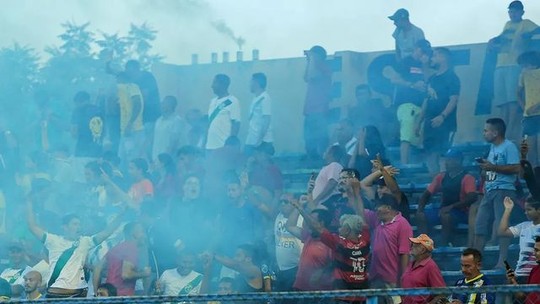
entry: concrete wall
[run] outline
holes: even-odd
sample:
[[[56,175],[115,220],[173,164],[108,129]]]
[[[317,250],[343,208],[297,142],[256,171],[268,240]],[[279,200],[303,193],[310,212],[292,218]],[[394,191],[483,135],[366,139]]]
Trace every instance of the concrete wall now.
[[[165,64],[154,65],[153,71],[158,81],[162,96],[175,95],[181,103],[181,111],[190,108],[197,108],[206,113],[209,102],[213,96],[210,86],[214,75],[218,73],[228,74],[231,78],[230,92],[240,99],[242,106],[242,125],[240,138],[245,139],[249,107],[252,97],[249,91],[249,83],[251,75],[256,72],[264,72],[268,78],[268,91],[274,100],[273,119],[276,149],[282,153],[303,153],[302,125],[303,121],[302,111],[306,86],[303,80],[305,58],[287,58],[285,59],[187,65],[181,66]],[[475,116],[474,112],[484,58],[485,44],[474,44],[449,47],[459,57],[458,64],[455,69],[461,81],[462,87],[458,112],[458,132],[455,139],[456,143],[475,141],[481,141],[483,124],[487,116]],[[330,60],[334,71],[333,80],[336,87],[336,98],[330,107],[343,107],[354,101],[354,88],[359,84],[369,82],[371,85],[386,72],[382,69],[379,76],[368,76],[368,67],[372,69],[378,60],[391,58],[392,54],[387,52],[360,53],[348,51],[335,53]],[[380,93],[386,89],[379,89],[375,94],[390,102],[390,96]],[[378,86],[373,85],[376,92]]]

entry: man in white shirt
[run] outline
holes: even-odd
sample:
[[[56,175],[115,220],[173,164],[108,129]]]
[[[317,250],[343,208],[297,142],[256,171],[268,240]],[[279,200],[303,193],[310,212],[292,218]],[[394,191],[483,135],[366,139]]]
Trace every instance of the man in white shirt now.
[[[289,232],[286,228],[286,224],[289,217],[294,209],[292,202],[297,201],[292,194],[282,194],[280,201],[280,211],[275,220],[274,227],[276,260],[279,271],[277,286],[277,291],[292,291],[298,268],[300,257],[303,247],[302,241]],[[297,222],[297,227],[302,227],[303,219],[299,218]]]
[[[159,279],[157,289],[158,293],[168,296],[194,295],[199,294],[203,280],[203,275],[193,270],[195,265],[195,255],[191,252],[184,250],[178,254],[177,261],[177,268],[165,270]]]
[[[0,278],[5,279],[11,286],[12,294],[15,299],[20,296],[23,290],[24,278],[25,274],[33,269],[27,265],[24,258],[25,256],[24,250],[22,244],[13,242],[15,243],[10,244],[8,248],[9,258],[10,264],[8,268],[4,269],[0,275]]]
[[[250,90],[254,95],[250,108],[248,133],[245,144],[246,154],[251,154],[254,148],[263,145],[268,145],[273,152],[273,138],[271,122],[272,110],[272,101],[266,90],[267,80],[265,73],[256,73],[251,76]]]
[[[342,147],[350,157],[354,154],[357,142],[357,138],[354,135],[354,129],[353,122],[348,119],[342,119],[339,123],[335,130],[336,134],[336,138],[337,142],[333,145],[338,145]]]
[[[156,121],[154,129],[154,136],[152,154],[152,160],[157,160],[158,155],[164,153],[174,155],[177,149],[187,144],[187,135],[188,127],[186,122],[178,115],[175,112],[177,105],[177,99],[173,96],[166,96],[161,103],[161,115]]]
[[[102,242],[114,232],[121,222],[121,215],[117,216],[113,222],[106,228],[93,236],[81,236],[81,220],[77,215],[71,214],[65,216],[62,220],[62,228],[65,236],[61,236],[46,232],[36,222],[31,199],[27,201],[27,208],[26,215],[29,228],[32,233],[43,242],[45,247],[48,251],[48,256],[50,275],[47,281],[47,291],[46,298],[59,298],[86,297],[88,286],[86,279],[85,281],[84,267],[89,251]]]
[[[206,144],[206,150],[214,150],[224,147],[226,140],[230,137],[237,137],[240,127],[241,118],[240,105],[237,98],[229,94],[228,90],[230,83],[230,78],[224,74],[219,74],[214,77],[212,85],[213,92],[216,96],[210,103],[208,113],[208,128]]]
[[[327,165],[323,167],[317,176],[312,193],[314,202],[316,204],[320,204],[334,194],[339,193],[338,188],[338,183],[343,166],[339,163],[345,155],[345,151],[338,145],[331,145],[324,154],[324,159]]]

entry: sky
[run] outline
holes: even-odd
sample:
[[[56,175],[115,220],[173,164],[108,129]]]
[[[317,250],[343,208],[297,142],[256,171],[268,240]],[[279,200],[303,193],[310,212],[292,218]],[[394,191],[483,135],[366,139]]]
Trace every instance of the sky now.
[[[159,32],[154,45],[155,52],[165,56],[164,62],[178,64],[190,64],[192,54],[198,54],[200,63],[210,62],[211,53],[231,52],[231,59],[238,48],[236,42],[229,36],[217,30],[215,24],[220,24],[232,30],[234,37],[246,39],[243,47],[245,59],[251,59],[251,49],[259,49],[261,59],[296,57],[302,56],[302,51],[315,44],[324,46],[330,55],[336,51],[349,50],[362,52],[393,49],[393,41],[391,36],[394,26],[386,17],[401,7],[409,9],[412,23],[422,28],[433,46],[475,43],[484,42],[500,33],[507,18],[507,7],[510,1],[492,0],[337,0],[329,1],[311,0],[121,0],[1,0],[5,8],[0,23],[0,47],[8,46],[15,42],[33,47],[40,53],[46,46],[59,45],[58,35],[62,32],[60,24],[68,20],[80,24],[91,22],[91,30],[112,33],[127,34],[130,23],[140,24],[146,22]],[[525,17],[540,24],[540,0],[525,0]]]

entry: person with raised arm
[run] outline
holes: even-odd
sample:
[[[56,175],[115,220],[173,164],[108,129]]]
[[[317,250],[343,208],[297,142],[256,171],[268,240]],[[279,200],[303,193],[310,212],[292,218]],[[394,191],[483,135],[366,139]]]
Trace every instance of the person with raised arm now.
[[[87,256],[90,250],[101,243],[113,233],[121,223],[123,213],[116,216],[112,223],[102,231],[92,236],[81,236],[81,220],[76,214],[67,214],[62,220],[62,225],[63,235],[61,236],[45,231],[36,221],[32,201],[30,197],[26,202],[27,207],[26,212],[26,216],[30,231],[39,239],[41,240],[48,251],[49,270],[50,274],[47,282],[47,287],[46,298],[63,298],[86,297],[88,289],[88,284],[85,278],[84,268]]]

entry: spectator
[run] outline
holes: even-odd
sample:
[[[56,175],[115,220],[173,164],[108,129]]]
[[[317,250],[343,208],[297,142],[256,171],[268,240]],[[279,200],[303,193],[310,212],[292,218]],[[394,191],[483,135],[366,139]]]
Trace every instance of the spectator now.
[[[176,165],[173,159],[168,153],[162,153],[157,156],[156,164],[156,171],[158,171],[157,181],[155,188],[156,199],[161,202],[169,205],[170,201],[177,196],[177,187],[178,181],[176,171]]]
[[[125,65],[125,72],[130,79],[134,83],[140,88],[145,105],[143,113],[143,123],[153,125],[159,116],[159,103],[160,99],[158,86],[155,78],[151,72],[147,71],[141,70],[140,62],[136,60],[128,60]]]
[[[400,171],[391,166],[384,166],[379,158],[373,161],[373,166],[374,170],[378,171],[379,178],[377,182],[376,196],[375,197],[376,201],[380,201],[384,195],[388,195],[393,196],[398,204],[397,209],[408,222],[410,219],[410,211],[409,202],[407,197],[401,190],[399,186],[395,177]]]
[[[409,13],[406,9],[402,8],[396,11],[393,15],[388,17],[389,19],[393,21],[396,28],[392,35],[395,41],[396,58],[398,62],[405,58],[413,54],[417,41],[425,39],[423,31],[418,27],[412,24],[409,19]]]
[[[327,52],[323,47],[316,45],[309,50],[304,52],[307,62],[303,80],[307,83],[307,89],[303,111],[304,117],[304,138],[307,157],[318,160],[322,155],[328,144],[328,124],[327,117],[329,109],[329,104],[332,99],[331,91],[332,83],[332,71],[326,62]]]
[[[253,149],[253,157],[248,162],[247,168],[248,172],[248,178],[250,186],[254,186],[261,187],[270,192],[271,196],[277,200],[281,196],[283,189],[283,177],[279,166],[273,162],[271,155],[272,155],[272,150],[267,146],[261,145]]]
[[[353,153],[348,163],[348,167],[358,170],[359,174],[358,178],[364,178],[370,174],[372,166],[372,161],[376,159],[378,154],[384,160],[386,155],[385,151],[385,147],[378,129],[375,126],[369,125],[360,129],[358,135],[358,140],[355,146]]]
[[[480,204],[475,222],[475,248],[483,250],[486,241],[486,237],[492,230],[492,223],[490,219],[494,218],[494,227],[498,227],[500,223],[504,210],[503,201],[505,197],[516,199],[516,195],[515,181],[520,170],[519,159],[519,154],[515,144],[505,138],[506,128],[505,122],[499,118],[492,118],[487,120],[484,129],[484,138],[490,145],[490,150],[487,159],[481,159],[479,165],[483,171],[486,179],[485,186],[485,194]],[[503,262],[507,257],[510,238],[498,236],[500,250],[499,258],[495,268],[503,268]]]
[[[176,114],[177,100],[174,96],[166,96],[161,103],[161,115],[155,122],[153,138],[152,160],[156,161],[159,155],[163,153],[174,154],[177,150],[179,148],[187,144],[187,124],[180,116]]]
[[[153,183],[149,180],[148,165],[145,159],[139,158],[132,160],[129,164],[129,173],[134,181],[127,193],[111,180],[111,178],[105,173],[102,175],[107,185],[111,187],[124,203],[126,203],[133,208],[137,209],[138,211],[142,203],[145,198],[152,198],[154,194]]]
[[[233,96],[229,94],[228,90],[230,83],[230,78],[224,74],[217,74],[214,78],[212,85],[213,92],[216,96],[210,103],[208,113],[208,128],[206,144],[206,150],[215,150],[224,147],[226,140],[230,137],[237,137],[240,127],[241,118],[239,101]]]
[[[224,256],[214,255],[214,259],[222,265],[235,271],[238,273],[235,278],[235,289],[240,293],[258,292],[263,291],[263,276],[260,267],[258,266],[257,255],[254,246],[246,244],[238,246],[235,255],[233,259]]]
[[[533,168],[529,161],[527,161],[527,156],[529,147],[527,140],[523,140],[521,143],[520,148],[521,159],[520,163],[523,173],[523,177],[529,190],[530,194],[536,201],[540,201],[540,182],[538,178],[540,178],[540,167]]]
[[[227,199],[218,217],[217,228],[221,233],[221,248],[229,255],[234,254],[229,250],[233,250],[238,246],[255,240],[261,237],[261,231],[263,228],[261,224],[262,216],[261,212],[249,201],[245,197],[245,191],[242,186],[240,180],[235,176],[230,176],[227,182]]]
[[[324,155],[324,159],[326,163],[317,176],[313,190],[313,199],[316,204],[319,204],[324,202],[331,196],[338,193],[338,187],[339,175],[343,167],[340,162],[345,154],[345,151],[339,146],[329,146]]]
[[[512,1],[508,7],[508,14],[510,19],[505,25],[502,32],[499,36],[493,38],[489,41],[488,46],[497,52],[497,60],[494,78],[494,105],[500,109],[500,114],[502,118],[508,125],[508,138],[515,141],[519,135],[519,124],[520,116],[516,93],[518,86],[520,70],[517,60],[518,56],[526,50],[532,36],[540,32],[539,27],[533,22],[527,19],[523,19],[524,7],[521,1]]]
[[[328,211],[332,218],[331,223],[326,228],[332,233],[337,234],[339,231],[341,217],[346,214],[358,214],[353,207],[356,205],[355,198],[349,190],[350,189],[349,185],[354,181],[358,181],[359,174],[357,170],[346,168],[341,170],[339,176],[338,191],[339,193],[332,196],[321,205]]]
[[[273,140],[273,134],[271,121],[272,113],[272,101],[266,90],[267,80],[265,73],[256,73],[251,76],[250,89],[251,93],[255,95],[250,107],[249,122],[248,132],[245,144],[245,148],[248,155],[250,155],[253,148],[261,146],[267,146],[267,149],[272,152],[269,154],[273,155],[274,151]]]
[[[452,69],[451,54],[447,48],[436,48],[433,54],[432,62],[436,70],[435,74],[429,78],[427,91],[428,97],[423,102],[420,121],[423,121],[423,125],[424,149],[428,155],[427,163],[429,172],[433,175],[439,172],[439,156],[450,148],[453,139],[453,135],[457,129],[457,107],[460,90],[460,80]],[[418,132],[421,130],[417,127]]]
[[[72,114],[71,121],[71,132],[76,141],[74,154],[75,158],[75,168],[80,174],[83,170],[83,165],[90,161],[95,160],[102,156],[102,151],[104,132],[104,116],[100,108],[90,102],[90,95],[84,91],[80,91],[74,96],[75,108]],[[82,182],[82,175],[77,181]]]
[[[117,290],[115,286],[109,283],[103,283],[99,285],[97,289],[96,297],[116,297],[117,295]]]
[[[445,287],[446,285],[438,266],[431,257],[431,254],[434,248],[433,240],[424,234],[422,234],[415,238],[408,238],[413,243],[410,252],[413,259],[409,264],[401,279],[401,287],[406,288],[428,288]],[[402,304],[439,303],[437,302],[445,297],[442,296],[429,295],[427,296],[402,296]]]
[[[340,221],[339,234],[334,234],[328,231],[320,222],[307,212],[296,202],[294,206],[304,218],[305,222],[314,234],[318,235],[323,243],[331,249],[334,262],[333,276],[334,280],[334,288],[339,290],[350,289],[368,289],[367,261],[370,240],[369,231],[364,224],[363,212],[364,212],[362,203],[356,204],[361,200],[360,195],[360,181],[352,179],[345,185],[358,214],[345,214],[340,217]]]
[[[464,277],[456,282],[455,287],[480,287],[492,285],[492,281],[481,272],[482,260],[482,256],[480,252],[473,248],[468,248],[463,251],[461,258],[461,270],[464,276]],[[482,304],[482,303],[489,304],[495,304],[495,293],[483,293],[479,294],[475,293],[470,294],[454,294],[450,297],[449,301],[453,304],[475,303]]]
[[[535,236],[534,253],[534,257],[536,261],[536,265],[532,268],[526,281],[525,284],[540,284],[540,236]],[[514,293],[514,298],[518,301],[523,302],[523,300],[525,304],[532,304],[540,302],[540,293],[538,292],[525,293],[521,292]],[[508,269],[506,273],[507,277],[508,283],[513,285],[517,285],[519,284],[515,277],[515,273],[512,269]]]
[[[538,133],[540,133],[540,129],[538,127],[540,124],[540,95],[538,91],[540,84],[540,52],[525,52],[518,57],[518,62],[522,69],[522,71],[519,79],[518,92],[518,102],[523,112],[523,118],[522,122],[523,136],[527,136],[530,144],[530,155],[529,159],[533,166],[540,165],[538,157],[540,149],[539,148]]]
[[[28,300],[32,300],[30,301],[41,299],[42,295],[40,291],[40,289],[42,285],[42,274],[37,271],[32,270],[25,274],[23,278],[24,278],[24,283],[25,299]]]
[[[331,249],[322,243],[319,234],[307,228],[298,228],[298,222],[299,212],[296,210],[291,213],[286,224],[286,229],[293,235],[301,240],[304,244],[301,255],[297,273],[293,288],[298,291],[311,291],[332,290],[333,280],[331,271],[332,259],[332,254]],[[326,210],[320,209],[311,209],[316,206],[310,201],[308,208],[312,210],[311,214],[314,220],[323,227],[329,227],[331,220],[331,216]]]
[[[371,288],[393,288],[397,287],[406,268],[409,261],[410,246],[410,242],[409,238],[413,235],[411,226],[398,210],[398,204],[394,196],[385,194],[377,202],[375,211],[367,210],[365,212],[367,221],[373,232],[372,258],[369,271]],[[395,299],[379,299],[390,303],[395,303]]]
[[[279,270],[276,290],[281,291],[292,291],[294,282],[298,269],[298,265],[303,247],[303,245],[299,238],[290,233],[286,228],[287,221],[294,209],[293,204],[297,199],[290,194],[283,194],[281,197],[279,211],[274,223],[275,248],[276,260]],[[297,227],[301,228],[303,221],[301,218],[297,222]]]
[[[453,231],[457,223],[462,222],[469,224],[469,233],[468,244],[471,245],[474,240],[474,220],[469,213],[469,208],[478,200],[478,194],[476,190],[476,181],[474,177],[466,172],[462,165],[463,159],[462,153],[456,150],[449,150],[445,155],[445,165],[446,171],[438,174],[434,178],[419,200],[416,216],[417,223],[420,233],[428,233],[428,221],[425,215],[424,210],[425,205],[429,203],[432,196],[438,193],[442,193],[441,200],[441,207],[439,213],[442,226],[442,235],[441,244],[444,246],[451,245],[454,240],[452,239]]]
[[[200,291],[203,279],[203,275],[195,271],[194,272],[195,264],[195,254],[185,249],[179,251],[177,259],[177,268],[165,270],[159,279],[157,289],[159,293],[168,296],[197,295]]]
[[[106,282],[111,284],[117,288],[117,294],[120,296],[133,296],[135,293],[135,285],[137,280],[150,276],[150,267],[140,269],[138,265],[142,259],[138,253],[146,249],[146,236],[144,228],[141,223],[132,222],[125,225],[123,229],[125,240],[111,249],[106,255],[103,260],[94,270],[94,282],[95,290],[98,290],[101,283],[101,278],[102,270],[106,269]]]
[[[123,162],[124,161],[144,156],[144,144],[145,138],[143,122],[143,116],[144,100],[141,92],[138,86],[132,82],[126,73],[121,73],[117,75],[118,102],[120,107],[120,132],[119,155]]]
[[[26,257],[24,249],[23,244],[14,242],[8,246],[9,262],[9,266],[1,272],[0,278],[6,280],[11,286],[12,293],[16,298],[22,294],[24,281],[24,275],[33,270],[27,264]]]
[[[348,156],[352,156],[354,154],[357,143],[357,138],[354,137],[354,128],[353,123],[350,119],[341,120],[335,130],[335,133],[337,141],[333,145],[339,145],[346,152]]]
[[[0,278],[0,302],[9,302],[12,296],[10,284],[4,279]]]
[[[177,168],[178,180],[181,181],[185,180],[188,176],[195,175],[201,178],[204,177],[205,173],[204,166],[203,162],[204,160],[202,152],[199,148],[192,146],[184,146],[179,149],[176,154],[176,164]]]
[[[121,222],[121,215],[118,215],[112,223],[100,232],[91,237],[87,236],[81,236],[80,218],[73,214],[65,216],[62,221],[62,228],[64,232],[64,236],[60,236],[44,231],[35,221],[33,209],[33,204],[31,200],[27,200],[27,208],[26,215],[30,231],[42,242],[49,253],[48,260],[50,265],[49,270],[50,276],[48,280],[46,298],[86,297],[88,284],[85,279],[83,268],[90,250],[101,243],[115,231]]]
[[[540,235],[540,203],[530,197],[525,204],[525,214],[528,220],[517,225],[509,227],[509,222],[514,203],[511,198],[507,197],[504,200],[504,210],[498,230],[499,236],[510,237],[519,237],[520,252],[515,272],[515,274],[521,282],[524,282],[526,277],[529,276],[531,269],[537,264],[534,257],[534,245],[531,241],[536,236]]]
[[[365,126],[371,125],[376,127],[381,133],[383,142],[388,144],[394,141],[394,128],[397,123],[395,116],[390,109],[384,103],[382,99],[373,97],[372,91],[369,85],[365,84],[359,84],[355,90],[355,102],[349,105],[347,118],[353,123],[355,131]]]
[[[431,45],[427,40],[421,39],[414,44],[414,52],[400,61],[396,67],[397,74],[392,77],[392,83],[396,85],[394,100],[394,104],[397,109],[397,117],[400,127],[400,156],[402,164],[408,164],[409,162],[411,145],[417,147],[421,146],[421,138],[416,129],[417,125],[419,124],[422,104],[426,96],[426,81],[430,72],[430,59],[432,52]]]
[[[185,247],[197,252],[207,249],[208,244],[201,242],[201,237],[210,239],[214,238],[217,212],[215,205],[208,201],[208,197],[203,197],[202,184],[199,177],[193,175],[186,178],[182,186],[182,197],[178,200],[172,200],[169,206],[169,218],[174,231],[170,234],[174,236],[181,246]],[[196,233],[192,230],[195,222],[198,229]]]
[[[225,295],[237,293],[237,292],[234,288],[234,281],[232,278],[226,277],[222,277],[224,278],[221,278],[218,284],[218,287],[217,294],[221,295]]]

